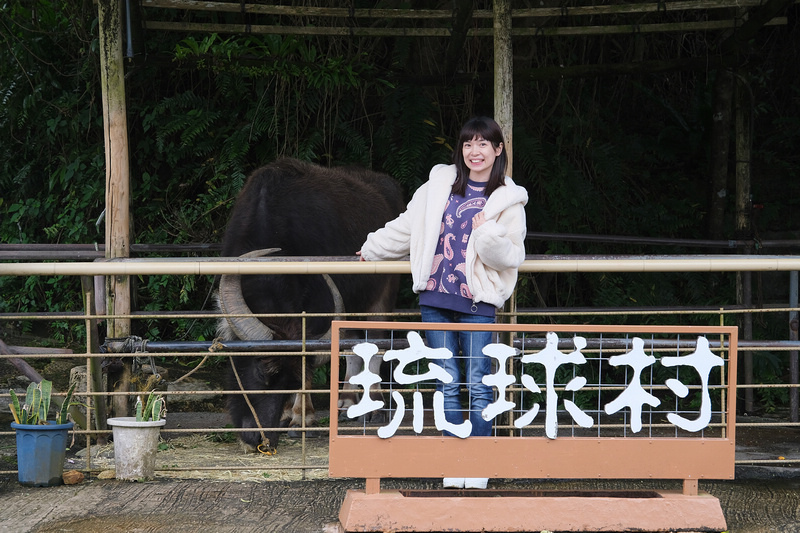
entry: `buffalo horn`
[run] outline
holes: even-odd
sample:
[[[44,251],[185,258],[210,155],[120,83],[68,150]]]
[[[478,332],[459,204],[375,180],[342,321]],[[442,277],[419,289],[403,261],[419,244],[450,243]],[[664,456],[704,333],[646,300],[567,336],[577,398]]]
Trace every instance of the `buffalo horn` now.
[[[345,308],[342,296],[336,285],[332,279],[328,274],[323,274],[324,279],[329,288],[334,304],[334,311],[335,315],[334,319],[341,319],[341,315],[345,313]],[[321,338],[322,339],[331,339],[331,327]]]
[[[241,288],[241,275],[222,275],[220,279],[219,300],[222,313],[229,314],[243,315],[252,313],[244,298]],[[273,331],[259,319],[251,317],[226,317],[229,326],[240,340],[273,340]],[[345,306],[340,292],[329,274],[321,274],[330,290],[334,305],[334,312],[339,319],[345,312]],[[240,258],[262,257],[277,252],[279,248],[255,250],[241,255]],[[320,338],[329,340],[332,334],[330,329]]]
[[[244,298],[241,288],[241,275],[222,275],[220,279],[219,294],[219,300],[222,313],[229,314],[243,315],[252,313]],[[253,317],[226,317],[229,326],[240,340],[273,340],[273,331],[260,320]],[[240,258],[262,257],[277,252],[280,248],[270,248],[268,249],[255,250],[241,255]]]

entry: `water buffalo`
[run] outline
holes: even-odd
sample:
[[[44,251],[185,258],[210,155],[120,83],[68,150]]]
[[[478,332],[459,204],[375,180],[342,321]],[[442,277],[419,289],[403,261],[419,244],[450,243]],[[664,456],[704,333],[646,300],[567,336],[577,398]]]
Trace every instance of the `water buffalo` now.
[[[248,253],[262,255],[271,251],[282,256],[337,256],[354,255],[370,232],[380,228],[404,209],[403,196],[399,185],[390,176],[358,168],[327,168],[288,158],[283,158],[252,172],[237,199],[224,234],[222,256],[237,257]],[[220,310],[227,313],[323,313],[358,312],[385,313],[393,310],[398,286],[398,276],[358,275],[249,275],[245,276],[222,276],[217,299]],[[289,390],[301,387],[301,358],[292,356],[251,357],[236,356],[230,371],[230,388],[249,390]],[[272,428],[287,424],[283,409],[289,394],[230,395],[227,407],[234,425],[241,428]],[[288,317],[268,318],[245,317],[219,320],[218,335],[225,340],[300,339],[302,332],[301,319]],[[306,338],[323,338],[330,330],[331,318],[307,318]],[[262,444],[262,431],[238,433],[245,450],[252,450]],[[277,447],[278,431],[265,431],[269,446]],[[289,427],[299,425],[298,401]],[[328,362],[329,355],[318,357],[312,364],[319,365]],[[307,413],[313,413],[311,399],[306,398]],[[311,368],[307,368],[306,387],[310,384]],[[251,410],[257,412],[257,423]]]

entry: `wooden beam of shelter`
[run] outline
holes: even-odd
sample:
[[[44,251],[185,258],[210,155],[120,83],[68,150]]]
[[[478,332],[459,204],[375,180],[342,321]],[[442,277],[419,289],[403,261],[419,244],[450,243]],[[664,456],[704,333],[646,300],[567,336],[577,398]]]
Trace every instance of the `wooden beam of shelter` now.
[[[520,9],[513,10],[514,19],[524,18],[579,16],[616,15],[650,13],[675,13],[683,11],[743,8],[761,6],[764,2],[760,0],[744,0],[740,1],[720,0],[686,0],[688,1],[665,2],[620,3],[616,4],[575,6],[551,7]],[[798,4],[799,0],[787,0]]]
[[[428,19],[452,20],[453,14],[452,10],[434,9],[360,9],[297,6],[280,6],[249,3],[213,2],[197,0],[143,0],[141,5],[145,7],[217,12],[229,12],[265,15],[290,16],[306,16],[357,19],[380,18],[389,20]],[[740,8],[762,6],[763,0],[685,0],[673,2],[652,1],[639,3],[626,3],[598,5],[529,8],[512,10],[513,19],[573,16],[582,16],[667,12],[673,13],[681,11]],[[494,17],[492,10],[472,10],[472,18],[490,20]],[[799,0],[788,0],[790,4]]]
[[[770,25],[775,20],[777,15],[785,11],[790,6],[799,0],[770,0],[762,6],[749,11],[746,19],[719,47],[721,53],[731,53],[744,44],[751,40],[762,27]]]
[[[374,18],[397,19],[452,19],[452,10],[420,9],[356,9],[301,6],[291,6],[269,5],[249,3],[213,2],[198,0],[142,0],[142,7],[166,8],[186,10],[241,13],[270,15],[293,16],[307,16],[341,18]],[[474,18],[492,19],[493,15],[492,10],[476,10],[472,12]]]
[[[154,21],[146,21],[143,26],[149,30],[172,31],[187,31],[230,34],[239,33],[297,35],[317,35],[367,37],[451,37],[451,28],[378,28],[356,27],[298,26],[260,25],[209,23],[185,23]],[[544,27],[514,28],[511,33],[513,37],[540,36],[598,35],[685,32],[732,29],[741,24],[739,19],[726,20],[645,24],[631,24],[600,26]],[[492,37],[494,33],[492,27],[467,30],[468,37]],[[786,17],[776,17],[767,22],[764,26],[786,25],[788,21]]]
[[[579,35],[601,35],[624,34],[687,32],[732,29],[742,24],[740,19],[727,19],[726,20],[640,24],[629,24],[594,26],[546,27],[514,28],[511,34],[516,37],[523,36],[556,36]],[[786,25],[788,20],[786,17],[775,17],[764,25]]]

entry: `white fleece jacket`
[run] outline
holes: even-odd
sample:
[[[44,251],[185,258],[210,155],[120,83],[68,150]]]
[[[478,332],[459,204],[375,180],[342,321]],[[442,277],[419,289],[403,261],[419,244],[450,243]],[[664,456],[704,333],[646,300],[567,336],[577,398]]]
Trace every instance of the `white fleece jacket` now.
[[[528,200],[527,191],[514,183],[510,177],[506,177],[504,186],[497,188],[488,198],[483,211],[487,222],[472,231],[467,245],[466,266],[466,280],[475,302],[485,302],[500,308],[511,295],[517,280],[518,268],[525,259],[524,241],[527,229],[524,207]],[[430,275],[441,227],[444,210],[456,176],[455,165],[437,165],[431,170],[428,181],[415,192],[406,210],[379,230],[369,234],[360,251],[364,260],[398,260],[410,254],[413,289],[416,294],[425,290]]]

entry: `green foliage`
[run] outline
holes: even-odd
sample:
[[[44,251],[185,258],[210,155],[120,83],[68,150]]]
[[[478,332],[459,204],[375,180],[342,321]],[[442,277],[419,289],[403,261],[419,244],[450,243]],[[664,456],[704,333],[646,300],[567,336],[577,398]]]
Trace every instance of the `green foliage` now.
[[[0,40],[5,44],[0,51],[0,156],[0,243],[83,243],[102,242],[102,232],[94,225],[104,206],[104,160],[99,78],[91,25],[96,10],[91,1],[59,2],[40,0],[29,2],[11,0],[1,10]],[[79,281],[40,277],[26,278],[0,278],[0,312],[48,311],[52,312],[80,310]],[[82,326],[59,322],[51,335],[58,340],[73,342],[82,338]],[[31,324],[18,324],[23,331],[31,330]]]
[[[30,383],[27,389],[24,403],[21,405],[18,397],[13,389],[9,390],[11,398],[10,408],[16,423],[27,425],[46,425],[52,399],[52,381],[43,380],[38,383]],[[57,410],[54,424],[65,424],[68,420],[68,408],[73,405],[72,397],[77,385],[73,383],[68,390],[63,402]]]
[[[330,386],[329,382],[330,370],[330,363],[314,368],[312,372],[312,386],[319,388],[324,388]]]
[[[99,100],[98,73],[86,59],[91,38],[85,16],[92,2],[77,2],[61,6],[55,3],[40,1],[36,2],[9,2],[3,9],[3,40],[8,43],[0,69],[1,88],[0,131],[4,140],[0,147],[0,190],[4,190],[2,207],[12,216],[3,216],[0,225],[3,237],[14,236],[14,242],[33,242],[33,236],[46,227],[53,242],[93,239],[94,220],[89,224],[85,216],[98,216],[102,210],[104,182],[102,130],[97,129],[100,108],[90,103]]]
[[[453,143],[458,131],[443,133],[436,119],[437,113],[435,103],[428,98],[422,97],[416,88],[409,86],[402,86],[386,96],[384,105],[387,119],[382,128],[377,131],[375,149],[377,158],[382,161],[383,170],[394,177],[405,186],[406,190],[412,192],[427,180],[430,169],[436,163],[450,163]]]

